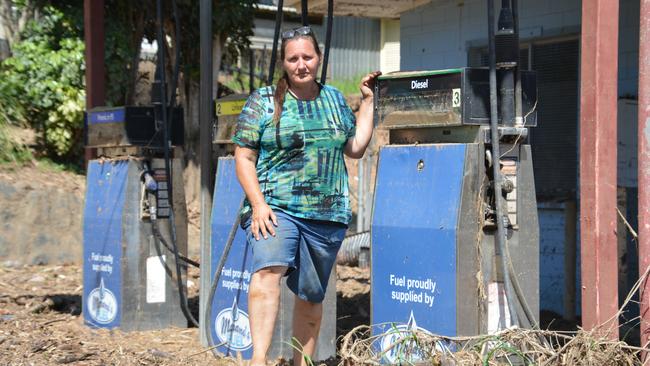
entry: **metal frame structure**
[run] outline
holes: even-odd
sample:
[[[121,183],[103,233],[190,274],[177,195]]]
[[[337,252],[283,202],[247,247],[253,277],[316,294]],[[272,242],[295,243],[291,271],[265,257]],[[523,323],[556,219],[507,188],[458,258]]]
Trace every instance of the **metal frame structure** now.
[[[616,315],[618,308],[618,256],[616,232],[617,224],[616,208],[617,204],[617,130],[618,22],[618,0],[595,0],[582,3],[582,35],[580,87],[580,177],[579,185],[580,207],[582,306],[582,327],[591,329],[605,322],[610,322],[608,326],[609,336],[618,339],[618,320]]]
[[[105,47],[104,21],[95,21],[98,19],[104,19],[104,0],[84,0],[84,28],[85,48],[85,52],[86,68],[85,72],[86,86],[86,109],[105,105],[105,88],[104,73],[105,67],[104,63]]]
[[[611,318],[613,327],[619,322],[612,318],[618,308],[617,283],[616,218],[616,136],[617,61],[618,39],[618,0],[593,0],[582,4],[582,30],[580,148],[581,227],[582,291],[583,325],[587,330]],[[639,260],[642,274],[650,264],[650,189],[650,169],[646,163],[650,157],[650,92],[650,57],[648,47],[650,31],[650,0],[641,0],[641,11],[639,79],[639,167]],[[201,217],[201,243],[209,239],[211,192],[211,161],[212,87],[212,0],[200,0],[201,56],[200,115]],[[86,53],[86,103],[88,108],[104,104],[104,22],[92,20],[104,19],[104,0],[84,0],[84,9]],[[647,282],[642,285],[641,306],[641,325],[642,343],[646,344],[650,330],[650,286]],[[205,309],[205,303],[201,301],[201,309]],[[317,4],[327,4],[323,0]]]
[[[638,198],[638,224],[639,271],[641,276],[650,266],[650,165],[646,162],[650,161],[650,26],[650,0],[640,0],[640,13],[639,81],[638,104],[638,187],[639,191]],[[640,302],[640,311],[641,319],[640,328],[642,346],[647,346],[650,335],[650,285],[647,279],[641,286]]]
[[[212,39],[213,35],[212,18],[213,7],[212,0],[200,0],[200,90],[199,103],[200,147],[199,151],[200,167],[200,227],[201,261],[211,262],[210,244],[211,228],[212,185],[212,125],[213,117],[212,88],[213,73]],[[207,298],[201,297],[199,307],[199,319],[203,319],[208,306]],[[202,266],[200,274],[202,284],[210,281],[211,275],[208,271],[208,266]],[[201,340],[207,339],[206,327],[200,327],[200,336]]]

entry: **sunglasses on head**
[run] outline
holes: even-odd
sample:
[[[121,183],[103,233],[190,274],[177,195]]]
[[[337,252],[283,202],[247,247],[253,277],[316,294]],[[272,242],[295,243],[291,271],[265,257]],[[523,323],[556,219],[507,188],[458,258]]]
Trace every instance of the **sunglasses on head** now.
[[[282,39],[290,39],[299,36],[305,36],[310,35],[313,33],[311,28],[308,26],[304,26],[290,30],[282,32]]]

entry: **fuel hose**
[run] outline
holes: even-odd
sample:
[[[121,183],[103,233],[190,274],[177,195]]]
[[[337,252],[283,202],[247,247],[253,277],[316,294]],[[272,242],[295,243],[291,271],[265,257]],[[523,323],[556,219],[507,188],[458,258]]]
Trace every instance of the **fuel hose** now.
[[[211,323],[211,317],[214,299],[220,278],[221,273],[227,259],[241,221],[240,214],[242,207],[243,207],[245,198],[243,198],[240,203],[236,218],[230,230],[223,250],[213,276],[207,302],[208,305],[204,317],[203,322],[207,328],[207,334],[208,344],[211,350],[216,357],[220,356],[216,349],[219,345],[215,345],[212,335]]]

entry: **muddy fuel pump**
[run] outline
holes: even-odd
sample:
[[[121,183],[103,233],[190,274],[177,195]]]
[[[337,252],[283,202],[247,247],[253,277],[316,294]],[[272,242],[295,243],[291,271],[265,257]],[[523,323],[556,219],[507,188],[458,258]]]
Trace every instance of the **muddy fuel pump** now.
[[[158,56],[155,81],[152,90],[152,106],[105,107],[88,110],[86,116],[86,146],[95,151],[98,157],[88,161],[83,230],[83,315],[86,324],[93,327],[111,328],[118,327],[124,330],[138,330],[157,329],[170,326],[185,327],[193,320],[187,304],[187,295],[184,280],[188,263],[194,263],[187,258],[187,217],[182,175],[183,109],[174,106],[174,92],[178,75],[174,75],[169,100],[163,68],[165,52],[162,31],[159,26],[158,39]],[[162,24],[161,5],[158,0],[158,25]]]
[[[201,298],[207,299],[201,313],[201,341],[212,348],[214,352],[232,356],[240,356],[248,360],[252,355],[252,341],[248,313],[248,294],[252,271],[252,251],[246,240],[245,233],[239,227],[239,212],[245,195],[235,173],[234,145],[231,141],[239,116],[248,96],[243,94],[235,94],[218,99],[215,103],[216,122],[213,129],[212,144],[212,155],[217,164],[214,183],[209,242],[202,243]],[[271,359],[280,357],[291,358],[294,350],[291,342],[294,296],[285,285],[286,278],[281,281],[280,307],[268,356]],[[334,270],[328,282],[328,291],[323,302],[323,316],[314,359],[321,360],[336,356],[336,275]],[[276,24],[267,85],[271,85],[275,74],[276,62],[282,18],[283,0],[277,3]],[[321,83],[325,83],[331,36],[333,1],[329,0],[327,30]],[[301,0],[303,26],[307,24],[307,0]]]
[[[535,72],[517,70],[518,40],[516,29],[516,1],[503,1],[496,38],[494,32],[493,0],[488,2],[490,67],[414,72],[398,72],[381,76],[377,85],[375,104],[377,122],[389,130],[389,144],[381,149],[378,162],[371,236],[371,322],[374,334],[379,336],[375,347],[384,352],[384,362],[399,363],[406,349],[394,345],[412,329],[449,336],[466,336],[491,333],[513,325],[525,327],[535,326],[538,318],[539,239],[536,201],[530,145],[526,143],[529,129],[537,125],[536,103],[537,97]],[[417,361],[419,353],[412,349],[408,361]]]
[[[182,153],[182,110],[176,109],[172,113],[176,115],[172,142],[175,146],[169,160],[171,169],[167,170],[162,146],[163,140],[157,126],[155,107],[118,107],[114,108],[99,108],[88,111],[88,146],[95,148],[99,158],[88,161],[83,233],[84,286],[83,311],[86,324],[99,327],[119,327],[126,330],[154,329],[169,326],[187,326],[187,320],[181,311],[178,287],[176,280],[174,245],[183,257],[187,252],[187,218],[183,188],[181,159]]]

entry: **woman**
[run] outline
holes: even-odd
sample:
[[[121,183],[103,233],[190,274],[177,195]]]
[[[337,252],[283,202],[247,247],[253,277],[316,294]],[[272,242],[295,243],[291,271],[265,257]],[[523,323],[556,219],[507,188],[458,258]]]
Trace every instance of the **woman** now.
[[[355,118],[340,92],[332,87],[319,84],[316,78],[322,55],[310,27],[302,27],[282,33],[281,57],[284,73],[277,85],[259,89],[250,96],[240,116],[233,140],[237,145],[235,152],[236,172],[247,198],[242,213],[242,224],[253,251],[253,271],[249,291],[249,315],[253,345],[252,366],[265,365],[279,306],[281,276],[288,275],[287,284],[296,295],[293,320],[294,336],[302,348],[302,352],[294,352],[294,363],[305,365],[304,355],[313,356],[322,317],[322,303],[328,279],[351,216],[348,194],[348,183],[343,154],[353,158],[362,157],[373,133],[373,85],[380,72],[370,73],[361,80],[360,88],[362,95],[359,118],[355,125]]]

